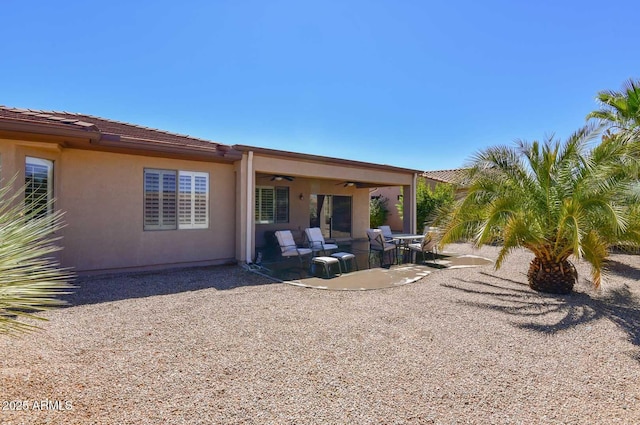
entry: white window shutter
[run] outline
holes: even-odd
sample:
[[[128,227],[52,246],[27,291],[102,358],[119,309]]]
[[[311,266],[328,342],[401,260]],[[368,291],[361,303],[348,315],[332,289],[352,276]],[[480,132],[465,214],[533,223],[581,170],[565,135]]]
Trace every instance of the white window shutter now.
[[[179,227],[185,229],[197,229],[208,228],[209,214],[209,177],[208,173],[196,172],[189,172],[181,171],[179,175],[179,192],[178,205]]]
[[[177,224],[176,215],[176,172],[169,170],[162,170],[144,169],[144,230],[165,230],[176,229]]]

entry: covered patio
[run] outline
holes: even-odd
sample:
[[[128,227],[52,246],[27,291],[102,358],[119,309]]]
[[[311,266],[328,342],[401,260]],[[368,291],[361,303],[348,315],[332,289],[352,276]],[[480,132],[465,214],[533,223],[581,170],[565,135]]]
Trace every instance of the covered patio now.
[[[319,227],[324,237],[334,239],[341,245],[352,247],[363,241],[367,241],[366,231],[369,227],[369,211],[370,191],[379,187],[401,187],[406,195],[403,199],[403,230],[407,233],[415,233],[416,206],[415,201],[416,179],[421,171],[343,159],[245,146],[235,144],[234,149],[242,152],[242,160],[236,163],[236,226],[237,230],[236,257],[240,263],[251,264],[266,258],[270,260],[273,253],[273,232],[280,230],[290,230],[298,245],[305,245],[304,230],[310,227]]]

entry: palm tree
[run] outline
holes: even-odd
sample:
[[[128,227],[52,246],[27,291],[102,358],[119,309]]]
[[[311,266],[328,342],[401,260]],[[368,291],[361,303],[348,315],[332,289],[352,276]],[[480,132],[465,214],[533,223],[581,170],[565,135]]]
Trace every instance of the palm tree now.
[[[477,246],[494,242],[502,244],[494,267],[500,268],[508,254],[517,248],[525,248],[534,254],[527,276],[530,287],[534,290],[555,293],[570,293],[577,279],[577,273],[569,258],[582,258],[591,264],[592,281],[596,288],[600,285],[605,262],[612,244],[640,247],[640,210],[637,206],[637,197],[633,195],[635,169],[638,165],[637,145],[629,136],[606,139],[590,150],[589,145],[600,134],[600,128],[586,126],[573,134],[564,143],[548,138],[542,142],[517,141],[515,147],[492,147],[474,155],[467,178],[469,183],[467,195],[458,202],[446,221],[442,244],[465,239],[470,240]]]
[[[622,130],[620,129],[632,130],[640,127],[640,81],[635,81],[630,78],[623,86],[623,90],[618,92],[609,90],[599,92],[596,98],[601,107],[601,109],[592,112],[587,115],[586,119],[599,119],[611,126],[615,130]]]
[[[67,289],[73,287],[69,283],[73,277],[71,271],[59,267],[55,260],[49,257],[60,249],[56,244],[55,233],[62,228],[62,216],[61,212],[47,213],[50,209],[51,201],[32,202],[29,208],[25,208],[24,190],[12,192],[14,179],[0,189],[0,334],[11,335],[32,330],[38,328],[28,319],[45,320],[41,317],[32,313],[63,304],[56,296],[65,294]]]

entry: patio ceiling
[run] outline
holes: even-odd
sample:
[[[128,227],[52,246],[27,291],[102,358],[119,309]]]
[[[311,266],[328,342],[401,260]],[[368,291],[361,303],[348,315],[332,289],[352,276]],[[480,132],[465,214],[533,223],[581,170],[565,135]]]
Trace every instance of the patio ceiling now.
[[[386,186],[400,186],[396,183],[389,183],[369,181],[364,181],[350,180],[312,176],[270,173],[259,172],[255,174],[258,184],[262,184],[271,183],[269,184],[284,183],[305,180],[315,180],[327,182],[339,187],[360,189],[365,188],[374,188]]]

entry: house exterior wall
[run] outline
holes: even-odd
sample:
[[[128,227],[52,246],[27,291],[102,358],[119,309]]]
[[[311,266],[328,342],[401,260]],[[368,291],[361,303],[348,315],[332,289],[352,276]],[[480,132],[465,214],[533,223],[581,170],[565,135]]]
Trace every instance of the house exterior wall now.
[[[55,208],[66,212],[64,218],[67,225],[61,232],[63,250],[60,255],[62,265],[73,267],[78,273],[117,270],[203,264],[218,264],[233,261],[235,257],[235,179],[234,166],[229,164],[205,162],[60,148],[55,144],[24,142],[13,140],[0,140],[0,157],[3,177],[18,175],[17,187],[24,183],[24,165],[26,155],[54,161],[54,186]],[[143,173],[145,168],[209,172],[209,229],[147,231],[143,230]]]
[[[100,145],[100,135],[90,139],[79,136],[15,133],[0,135],[0,176],[6,181],[16,175],[15,188],[20,189],[24,183],[25,157],[29,156],[54,161],[53,179],[55,208],[65,212],[66,227],[59,232],[63,249],[58,255],[62,266],[72,267],[80,274],[226,263],[236,261],[252,261],[256,248],[264,243],[264,232],[268,230],[289,229],[300,238],[310,223],[310,194],[343,195],[352,196],[352,239],[366,238],[366,230],[369,226],[369,185],[413,187],[415,172],[343,160],[291,157],[290,153],[270,154],[243,152],[241,160],[227,159],[208,159],[195,153],[187,157],[175,153]],[[144,168],[209,173],[209,225],[207,229],[144,231]],[[275,225],[256,225],[253,212],[255,186],[290,186],[289,222]],[[294,181],[273,182],[260,176],[277,174],[295,176]],[[346,181],[365,183],[368,187],[343,186]],[[405,218],[404,227],[411,223],[411,218]]]

